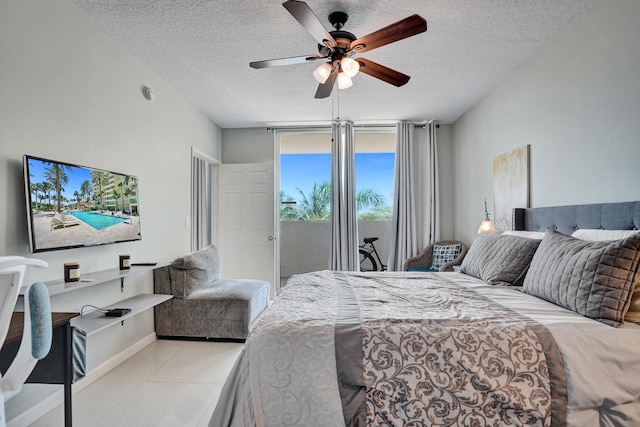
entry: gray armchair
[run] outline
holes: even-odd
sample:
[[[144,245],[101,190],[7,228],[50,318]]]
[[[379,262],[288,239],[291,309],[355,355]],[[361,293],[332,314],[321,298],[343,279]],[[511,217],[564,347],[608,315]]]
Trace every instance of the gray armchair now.
[[[266,307],[269,300],[269,283],[261,280],[239,279],[221,280],[218,253],[214,245],[177,259],[170,266],[154,269],[154,293],[173,295],[173,298],[155,307],[155,318],[156,334],[160,337],[193,337],[242,340],[246,338],[251,324]]]
[[[467,247],[464,242],[456,240],[445,240],[436,242],[428,246],[417,255],[411,258],[407,259],[403,265],[403,271],[427,271],[436,272],[453,271],[453,266],[461,264],[463,259],[467,252]]]

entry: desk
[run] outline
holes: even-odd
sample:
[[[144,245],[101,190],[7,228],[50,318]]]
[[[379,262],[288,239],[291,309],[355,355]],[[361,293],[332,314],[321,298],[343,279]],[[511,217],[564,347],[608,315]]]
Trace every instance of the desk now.
[[[53,329],[62,328],[63,343],[63,376],[65,427],[72,427],[72,390],[73,372],[72,365],[73,353],[70,320],[80,314],[76,313],[52,313],[52,325]],[[24,327],[24,312],[14,312],[11,321],[6,340],[0,352],[0,357],[6,370],[14,358],[12,357],[6,361],[5,357],[9,358],[10,351],[9,347],[13,345],[17,351]]]

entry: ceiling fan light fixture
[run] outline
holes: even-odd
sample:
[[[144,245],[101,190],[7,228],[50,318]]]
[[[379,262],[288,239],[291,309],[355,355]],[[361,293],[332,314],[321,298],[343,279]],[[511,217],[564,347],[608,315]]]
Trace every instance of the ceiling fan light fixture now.
[[[346,89],[352,86],[353,84],[352,79],[347,75],[343,72],[339,72],[337,79],[339,89]]]
[[[314,78],[316,79],[318,83],[323,84],[325,83],[330,75],[332,70],[332,66],[330,63],[326,62],[321,65],[314,70],[313,73]]]
[[[342,71],[346,76],[350,77],[354,77],[358,73],[360,68],[360,64],[355,60],[351,58],[347,57],[343,57],[340,63]]]
[[[310,55],[249,62],[250,67],[256,69],[307,63],[317,60],[326,62],[313,71],[314,78],[320,83],[315,95],[316,99],[327,98],[331,93],[337,79],[339,89],[345,89],[352,86],[352,79],[361,69],[365,74],[398,87],[402,86],[409,81],[410,76],[361,57],[355,60],[350,57],[356,54],[364,53],[419,34],[427,30],[427,20],[416,14],[412,15],[362,37],[358,37],[343,28],[348,19],[348,13],[341,11],[335,11],[329,14],[329,21],[336,30],[329,32],[304,0],[287,0],[282,5],[292,16],[316,40],[319,55]]]

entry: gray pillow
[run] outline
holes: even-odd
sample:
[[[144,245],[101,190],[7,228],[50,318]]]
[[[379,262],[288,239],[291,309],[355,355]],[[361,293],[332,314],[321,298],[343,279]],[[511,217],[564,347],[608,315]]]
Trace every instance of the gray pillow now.
[[[594,242],[585,241],[550,230],[545,235],[533,259],[524,281],[523,291],[583,315],[612,326],[617,326],[623,322],[624,316],[629,307],[640,259],[640,233],[623,240]]]
[[[472,244],[461,265],[461,272],[478,278],[490,284],[511,285],[519,285],[521,280],[525,275],[536,250],[541,241],[539,240],[507,235],[482,235]]]
[[[172,286],[172,292],[175,297],[184,297],[188,296],[196,290],[203,287],[209,283],[219,279],[220,273],[220,269],[218,252],[215,246],[212,245],[206,248],[177,259],[172,262],[170,266],[170,274]]]
[[[640,280],[640,274],[636,276],[636,283],[633,289],[631,298],[629,308],[625,314],[624,320],[630,322],[640,324],[640,283],[637,282]]]

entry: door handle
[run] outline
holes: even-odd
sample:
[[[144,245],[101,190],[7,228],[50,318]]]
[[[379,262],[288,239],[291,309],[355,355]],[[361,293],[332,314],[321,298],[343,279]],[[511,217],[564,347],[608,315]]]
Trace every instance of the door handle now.
[[[270,241],[274,241],[275,239],[275,237],[271,235],[269,237],[268,235],[268,240]]]

